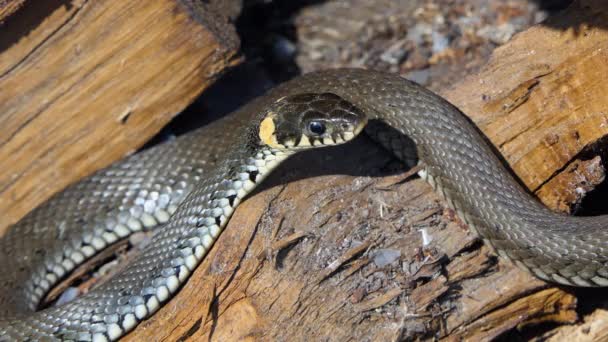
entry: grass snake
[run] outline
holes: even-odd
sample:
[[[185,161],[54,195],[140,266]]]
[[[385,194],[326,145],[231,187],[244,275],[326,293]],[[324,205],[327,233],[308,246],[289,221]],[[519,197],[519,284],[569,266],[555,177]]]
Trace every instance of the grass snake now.
[[[0,242],[0,340],[43,340],[105,341],[118,339],[152,314],[177,291],[204,257],[240,202],[279,163],[297,151],[349,141],[365,127],[371,137],[404,161],[418,159],[425,168],[421,175],[439,192],[466,223],[500,254],[542,279],[566,285],[585,286],[608,286],[607,217],[573,217],[553,212],[544,206],[522,186],[503,164],[488,141],[464,114],[438,95],[397,75],[354,69],[338,69],[308,74],[284,83],[225,118],[171,141],[138,153],[71,186],[31,212],[11,228]],[[103,285],[67,304],[36,311],[42,297],[76,267],[109,245],[137,231],[159,227],[159,231],[143,252],[123,270]],[[410,138],[416,145],[414,157],[406,144]]]

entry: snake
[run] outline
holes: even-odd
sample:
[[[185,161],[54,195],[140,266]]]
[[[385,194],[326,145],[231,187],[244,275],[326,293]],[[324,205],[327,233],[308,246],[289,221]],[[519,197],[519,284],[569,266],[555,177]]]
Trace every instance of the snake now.
[[[491,143],[466,115],[442,97],[421,86],[398,75],[361,69],[334,69],[305,74],[283,83],[229,115],[206,126],[128,157],[66,188],[32,211],[10,228],[0,241],[0,341],[116,341],[153,314],[180,289],[213,245],[236,208],[275,167],[299,151],[346,143],[364,131],[397,158],[409,162],[413,160],[422,166],[420,174],[471,229],[500,255],[545,281],[572,286],[608,286],[608,216],[577,217],[551,211],[526,189],[503,161]],[[152,240],[136,258],[104,284],[65,304],[37,310],[41,300],[49,290],[78,266],[112,244],[141,230],[155,230]],[[405,145],[414,142],[414,148]]]

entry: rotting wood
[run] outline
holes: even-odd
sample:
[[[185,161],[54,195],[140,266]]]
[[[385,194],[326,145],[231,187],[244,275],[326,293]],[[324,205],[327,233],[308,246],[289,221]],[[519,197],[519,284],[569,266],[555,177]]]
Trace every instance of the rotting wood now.
[[[605,180],[605,171],[602,162],[602,158],[598,155],[591,159],[587,160],[583,160],[577,159],[569,163],[566,168],[547,182],[546,186],[541,187],[537,192],[538,196],[543,199],[544,203],[549,204],[553,208],[566,213],[573,213],[573,204],[580,203],[584,196],[598,185]]]
[[[41,2],[27,1],[21,8],[12,10],[20,1],[0,2],[1,14],[6,16],[0,31],[0,97],[0,164],[4,167],[0,177],[0,233],[34,207],[68,184],[136,150],[187,105],[225,69],[237,62],[238,37],[227,19],[199,4],[184,0],[136,1],[106,0],[95,1],[77,0],[72,1],[50,0]]]
[[[577,325],[560,327],[560,329],[555,329],[546,333],[542,336],[547,342],[575,341],[604,341],[608,340],[608,319],[608,312],[604,309],[599,308],[583,319],[585,320]]]

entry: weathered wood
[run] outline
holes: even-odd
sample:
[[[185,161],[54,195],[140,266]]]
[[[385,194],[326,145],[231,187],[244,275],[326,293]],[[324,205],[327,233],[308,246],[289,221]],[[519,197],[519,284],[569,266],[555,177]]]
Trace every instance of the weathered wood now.
[[[608,340],[608,319],[608,311],[602,309],[598,309],[585,318],[584,321],[577,325],[569,326],[565,326],[546,333],[543,337],[546,337],[546,341],[552,342],[569,341],[604,341]]]
[[[608,17],[606,4],[600,1],[582,0],[574,3],[569,10],[551,18],[543,25],[534,27],[520,34],[508,44],[497,48],[488,64],[480,74],[473,76],[445,94],[447,98],[460,107],[487,134],[515,172],[530,189],[541,195],[541,199],[551,206],[557,201],[545,201],[551,191],[541,189],[559,171],[575,160],[578,154],[588,148],[608,133],[608,100],[604,95],[608,89],[608,84],[601,79],[608,73],[605,24]]]
[[[41,2],[30,1],[6,18],[0,31],[0,149],[0,163],[3,167],[0,177],[0,232],[53,193],[70,183],[137,149],[212,82],[223,69],[235,63],[238,40],[233,26],[213,6],[187,0],[134,1],[111,0],[86,1],[49,0]],[[5,14],[20,1],[0,3]]]
[[[262,190],[241,205],[209,255],[174,299],[128,336],[126,340],[290,340],[399,340],[432,339],[485,341],[513,329],[542,322],[573,323],[577,320],[576,296],[538,280],[499,258],[478,241],[422,180],[395,175],[376,178],[390,158],[363,137],[352,145],[297,156],[279,169]],[[608,33],[600,28],[608,19],[608,5],[600,1],[581,1],[552,20],[552,26],[538,26],[520,34],[496,52],[486,68],[444,94],[467,113],[485,131],[525,183],[533,189],[546,189],[549,194],[558,183],[550,180],[574,161],[580,152],[608,133],[606,122],[606,92]],[[597,341],[605,335],[605,313],[597,312],[576,328],[554,336],[582,337],[592,327]],[[421,233],[433,238],[429,246],[423,246]],[[562,203],[551,199],[549,205]]]

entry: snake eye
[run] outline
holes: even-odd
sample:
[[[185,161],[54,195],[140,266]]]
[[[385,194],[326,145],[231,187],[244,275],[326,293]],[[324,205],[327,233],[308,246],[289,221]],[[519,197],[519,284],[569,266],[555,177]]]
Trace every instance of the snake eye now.
[[[317,135],[321,135],[325,133],[326,129],[325,124],[319,121],[311,121],[309,124],[308,128],[310,132]]]

